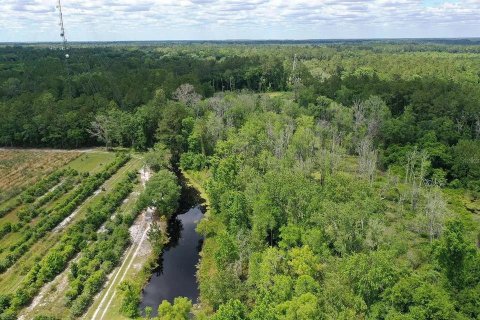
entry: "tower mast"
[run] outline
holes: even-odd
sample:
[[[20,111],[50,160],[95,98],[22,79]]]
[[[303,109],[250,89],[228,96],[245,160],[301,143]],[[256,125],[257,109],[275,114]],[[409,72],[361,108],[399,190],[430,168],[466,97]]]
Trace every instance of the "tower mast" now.
[[[61,0],[57,0],[57,7],[59,11],[59,17],[60,35],[62,39],[62,49],[65,53],[64,58],[65,56],[64,65],[65,63],[66,76],[66,80],[65,89],[67,93],[67,95],[71,97],[72,93],[71,86],[70,73],[68,60],[69,58],[67,42],[67,39],[65,33],[63,18],[62,8],[61,4]]]
[[[67,44],[67,39],[65,33],[63,18],[62,8],[61,4],[61,0],[58,0],[57,3],[57,7],[59,11],[59,18],[60,22],[59,23],[61,32],[60,35],[62,39],[62,50],[64,50],[64,51],[68,49]],[[69,57],[67,53],[65,56],[67,58]]]

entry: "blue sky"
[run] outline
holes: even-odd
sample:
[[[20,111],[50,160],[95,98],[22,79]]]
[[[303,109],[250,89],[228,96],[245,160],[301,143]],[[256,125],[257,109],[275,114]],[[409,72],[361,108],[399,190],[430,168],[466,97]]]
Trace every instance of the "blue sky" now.
[[[480,0],[245,0],[63,0],[65,26],[68,39],[74,41],[157,40],[181,40],[258,39],[400,38],[429,37],[480,37]],[[59,41],[58,15],[55,6],[57,0],[0,0],[0,41]]]

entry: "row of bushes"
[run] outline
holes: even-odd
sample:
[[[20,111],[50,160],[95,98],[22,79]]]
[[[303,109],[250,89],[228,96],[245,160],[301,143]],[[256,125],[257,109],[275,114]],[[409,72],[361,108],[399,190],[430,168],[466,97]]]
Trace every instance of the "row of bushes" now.
[[[12,232],[17,224],[13,224],[10,222],[8,222],[6,223],[0,227],[0,239],[4,237],[7,234],[11,232]]]
[[[129,155],[121,154],[101,172],[87,178],[83,182],[74,192],[51,210],[31,229],[25,229],[22,239],[9,248],[11,252],[0,261],[0,273],[2,273],[15,263],[21,256],[26,253],[33,244],[54,228],[67,217],[82,203],[89,197],[109,178],[130,159]]]
[[[24,223],[28,223],[33,219],[40,215],[47,215],[47,210],[41,208],[46,204],[57,199],[71,190],[74,186],[78,184],[80,180],[78,173],[74,170],[70,175],[66,177],[61,184],[57,185],[57,187],[39,198],[33,203],[17,211],[17,215],[20,221]]]
[[[114,220],[107,222],[106,227],[106,232],[100,234],[99,239],[85,251],[82,257],[77,263],[72,265],[71,273],[69,277],[70,286],[66,294],[67,304],[70,308],[73,316],[77,317],[83,314],[92,302],[95,295],[103,286],[107,279],[108,274],[112,271],[119,262],[126,248],[130,242],[129,228],[133,223],[140,210],[136,206],[129,214],[123,215],[117,215]]]
[[[163,194],[163,202],[170,198],[167,194],[172,191],[170,186],[178,186],[178,182],[175,176],[170,171],[160,170],[147,182],[146,189],[135,205],[131,213],[125,216],[119,216],[113,221],[107,223],[107,232],[101,234],[98,240],[85,251],[81,259],[76,264],[72,265],[71,273],[69,279],[69,289],[66,294],[67,304],[70,308],[73,317],[81,316],[92,302],[95,295],[103,286],[107,279],[108,275],[120,261],[123,254],[130,241],[129,228],[140,211],[144,209],[141,199],[153,194]],[[164,244],[169,240],[157,224],[153,223],[148,233],[148,237],[152,247],[152,253],[139,279],[148,279],[163,249]],[[138,294],[134,294],[125,300],[126,294],[122,291],[124,297],[123,301],[128,304],[127,310],[121,311],[130,316],[136,316],[134,310],[138,310]],[[176,205],[166,206],[161,204],[162,201],[154,201],[158,209],[163,208],[161,211],[164,219],[170,216],[176,209]],[[180,195],[180,190],[176,191],[172,201],[176,204]],[[145,202],[152,204],[150,199]],[[129,298],[133,297],[134,301]],[[139,288],[142,286],[134,286]]]
[[[74,174],[74,169],[64,169],[62,170],[58,170],[54,172],[45,178],[39,181],[32,186],[26,189],[20,196],[22,203],[31,203],[35,201],[39,197],[43,195],[56,185],[60,183],[61,179],[64,175],[69,175]]]
[[[17,223],[13,224],[9,222],[3,225],[0,229],[0,239],[11,232],[16,232],[23,228],[29,229],[28,223],[33,219],[40,215],[46,215],[47,211],[40,208],[48,203],[57,199],[61,196],[68,192],[80,181],[78,173],[74,169],[68,173],[63,182],[55,189],[50,191],[41,197],[36,201],[34,203],[22,208],[17,211],[17,215],[20,221]],[[10,251],[15,250],[16,246],[14,245],[9,248]]]
[[[55,246],[51,249],[43,259],[34,265],[13,295],[3,296],[4,303],[0,305],[0,319],[4,320],[9,319],[15,319],[17,313],[19,309],[29,303],[38,292],[42,286],[52,280],[66,268],[70,260],[79,252],[87,248],[87,244],[91,241],[96,241],[98,237],[103,237],[96,232],[104,222],[105,223],[116,209],[121,205],[124,198],[132,191],[136,178],[136,173],[130,173],[108,194],[102,197],[100,202],[88,208],[86,217],[81,220],[74,225],[66,232]],[[97,277],[101,274],[97,271],[96,275]],[[93,285],[96,281],[90,280]]]
[[[77,317],[83,314],[92,301],[96,293],[100,290],[107,279],[107,276],[119,262],[125,249],[130,242],[129,227],[121,218],[116,220],[115,225],[106,233],[101,234],[95,244],[85,251],[78,263],[72,266],[70,277],[69,288],[66,294],[67,304],[71,309],[72,315]]]
[[[68,192],[80,182],[82,181],[83,176],[79,175],[77,171],[73,170],[63,181],[58,187],[45,194],[45,195],[37,199],[37,200],[33,205],[38,208],[59,198]]]
[[[63,170],[58,170],[52,173],[47,177],[39,181],[32,186],[28,188],[20,194],[18,198],[9,205],[1,209],[0,210],[0,218],[4,216],[10,212],[15,209],[20,205],[24,203],[30,203],[34,201],[38,197],[46,193],[49,189],[58,184],[62,176],[63,176],[73,169],[65,169]]]

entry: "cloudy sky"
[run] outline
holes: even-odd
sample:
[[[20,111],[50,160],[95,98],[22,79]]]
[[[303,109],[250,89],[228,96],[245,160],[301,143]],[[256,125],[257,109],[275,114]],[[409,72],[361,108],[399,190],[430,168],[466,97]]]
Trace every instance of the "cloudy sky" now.
[[[66,33],[69,40],[74,41],[134,40],[267,39],[387,38],[406,37],[480,37],[480,0],[244,0],[62,0]],[[0,42],[35,41],[59,41],[58,13],[56,7],[56,0],[0,0]]]

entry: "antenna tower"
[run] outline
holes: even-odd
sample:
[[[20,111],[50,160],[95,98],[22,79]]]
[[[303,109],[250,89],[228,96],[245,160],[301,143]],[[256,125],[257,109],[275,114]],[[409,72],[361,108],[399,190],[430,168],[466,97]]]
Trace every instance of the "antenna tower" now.
[[[62,39],[62,50],[65,54],[64,56],[65,58],[64,62],[66,73],[66,86],[65,90],[70,97],[72,93],[70,79],[70,73],[68,61],[69,57],[68,51],[67,40],[65,34],[64,24],[63,19],[63,15],[62,11],[61,0],[57,0],[57,7],[59,11],[59,17],[60,35]]]
[[[59,19],[60,31],[61,31],[60,35],[62,39],[62,50],[66,51],[68,49],[67,42],[67,38],[66,38],[64,26],[62,9],[61,0],[58,0],[57,3],[57,7],[59,11]],[[67,59],[69,57],[68,53],[64,55]]]

